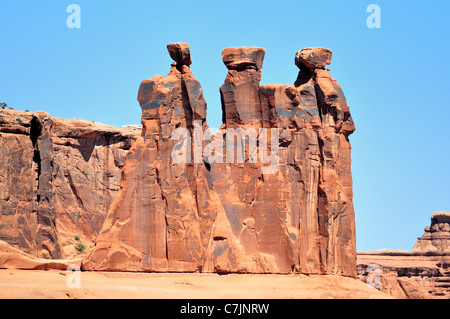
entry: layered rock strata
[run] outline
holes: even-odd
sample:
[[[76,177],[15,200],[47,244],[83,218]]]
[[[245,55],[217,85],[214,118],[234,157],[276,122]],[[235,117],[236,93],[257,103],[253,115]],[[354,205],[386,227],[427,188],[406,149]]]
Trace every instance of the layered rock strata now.
[[[384,250],[372,252],[358,252],[357,265],[357,269],[358,277],[364,282],[370,286],[388,294],[398,299],[450,299],[450,255],[423,255],[412,252]]]
[[[369,284],[378,283],[376,287],[381,291],[391,294],[394,298],[413,299],[450,299],[450,212],[440,211],[435,213],[431,217],[431,226],[426,226],[424,235],[418,238],[411,252],[406,251],[384,250],[372,252],[359,252],[357,260],[357,272],[359,278]]]
[[[69,257],[77,253],[73,245],[75,236],[79,237],[87,247],[93,244],[103,223],[107,210],[119,188],[121,170],[125,155],[141,128],[130,127],[120,130],[116,128],[83,120],[66,120],[52,117],[46,112],[25,112],[10,110],[0,110],[0,163],[3,168],[0,173],[0,239],[25,252],[38,257],[53,259]]]
[[[413,252],[422,254],[441,255],[450,255],[450,212],[440,211],[442,212],[437,212],[431,216],[431,225],[425,227],[423,236],[418,238],[417,242],[413,248]]]
[[[296,63],[301,69],[295,85],[259,85],[265,49],[252,47],[227,48],[223,52],[223,60],[228,70],[225,82],[220,88],[224,123],[219,133],[212,138],[206,123],[206,105],[200,84],[190,70],[191,59],[186,42],[167,45],[170,56],[176,61],[167,77],[157,76],[142,82],[138,96],[142,111],[143,133],[130,150],[125,161],[120,190],[111,207],[94,249],[83,262],[83,268],[89,270],[265,273],[292,273],[355,275],[356,257],[349,135],[355,130],[342,90],[323,67],[332,60],[330,50],[313,48],[300,51]],[[186,159],[180,162],[174,160],[173,151]],[[187,133],[180,138],[173,135],[178,129]],[[212,152],[208,142],[212,141],[218,142]],[[246,146],[247,142],[255,142],[252,148]],[[209,157],[205,156],[205,149],[209,149]]]

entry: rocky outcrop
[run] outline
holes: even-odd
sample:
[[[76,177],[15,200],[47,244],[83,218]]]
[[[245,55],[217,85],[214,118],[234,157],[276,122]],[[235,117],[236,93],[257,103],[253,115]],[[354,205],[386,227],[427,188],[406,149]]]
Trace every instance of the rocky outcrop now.
[[[252,47],[227,48],[223,52],[223,60],[228,69],[227,77],[220,89],[224,124],[218,134],[211,136],[206,121],[206,105],[200,84],[191,73],[191,60],[187,43],[168,44],[168,52],[176,63],[166,77],[158,75],[142,82],[138,96],[142,111],[143,134],[128,152],[123,171],[121,188],[110,209],[93,251],[84,259],[82,268],[88,270],[207,272],[336,274],[355,277],[356,256],[349,136],[355,129],[341,88],[323,67],[331,58],[331,51],[313,47],[297,55],[311,64],[300,63],[300,73],[294,85],[259,85],[265,49]],[[254,146],[245,147],[248,141]],[[227,145],[225,154],[221,147]]]
[[[78,267],[81,262],[81,258],[75,259],[67,259],[61,260],[40,258],[26,253],[19,249],[12,246],[5,242],[0,240],[0,269],[9,269],[32,270],[56,270],[54,269],[66,270],[70,267]]]
[[[446,255],[422,255],[411,252],[384,250],[372,252],[358,252],[357,265],[357,269],[358,277],[364,282],[373,288],[389,294],[395,298],[400,299],[450,299],[450,256]]]
[[[0,239],[25,252],[34,256],[52,259],[59,259],[72,256],[77,253],[73,244],[75,235],[79,237],[87,248],[92,245],[103,223],[108,208],[119,188],[121,171],[126,153],[141,130],[137,127],[127,127],[121,130],[113,127],[83,120],[67,120],[51,117],[48,113],[42,112],[33,113],[10,110],[0,110],[0,164],[3,168],[0,172]]]
[[[431,216],[431,226],[425,227],[425,234],[418,239],[411,252],[406,251],[384,250],[372,252],[359,252],[357,262],[358,278],[372,285],[377,284],[376,288],[391,295],[396,298],[413,299],[450,299],[450,241],[449,230],[450,212],[437,212]]]
[[[331,79],[329,71],[314,67],[301,69],[297,82],[293,85],[259,85],[264,48],[232,48],[223,50],[223,59],[229,71],[221,90],[224,119],[224,139],[229,138],[230,130],[248,132],[251,136],[252,128],[259,146],[252,151],[250,144],[245,151],[245,164],[231,163],[212,165],[213,184],[219,195],[234,234],[251,260],[255,260],[256,268],[271,272],[288,273],[292,271],[311,274],[340,274],[350,276],[354,275],[355,258],[354,217],[352,202],[352,187],[350,167],[350,145],[348,139],[354,128],[344,96],[337,82]],[[264,139],[274,161],[270,161],[269,167],[259,160],[252,164],[252,156],[263,153]],[[268,136],[275,134],[279,137],[274,148]],[[314,56],[316,49],[300,50]],[[310,57],[302,53],[305,60]]]
[[[214,228],[219,227],[223,209],[211,184],[209,173],[203,161],[193,161],[192,150],[196,141],[187,136],[183,137],[182,143],[172,138],[172,134],[177,128],[192,136],[195,128],[200,130],[200,140],[203,131],[206,127],[206,105],[199,82],[193,76],[189,66],[190,56],[186,50],[187,44],[169,44],[168,49],[177,64],[172,64],[170,73],[165,77],[159,76],[143,81],[139,90],[138,99],[142,109],[143,134],[134,144],[128,153],[123,170],[121,188],[113,203],[93,251],[83,262],[83,269],[134,271],[177,271],[182,272],[213,271],[211,263],[213,252],[211,246]],[[186,156],[183,162],[177,164],[172,161],[172,149],[180,149]]]
[[[424,230],[425,232],[423,236],[418,238],[417,242],[413,248],[413,252],[423,254],[446,255],[450,255],[450,212],[440,211],[442,212],[437,212],[431,216],[431,226],[426,226]]]
[[[321,69],[325,68],[325,66],[330,64],[332,56],[332,51],[328,49],[324,48],[307,48],[302,50],[301,50],[296,53],[295,63],[299,68],[304,70],[313,69]]]

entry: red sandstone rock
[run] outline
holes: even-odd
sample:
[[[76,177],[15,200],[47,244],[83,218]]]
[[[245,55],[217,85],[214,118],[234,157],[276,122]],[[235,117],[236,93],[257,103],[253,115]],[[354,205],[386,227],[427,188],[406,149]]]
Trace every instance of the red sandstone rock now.
[[[295,64],[300,68],[305,67],[311,69],[323,69],[327,65],[331,64],[332,51],[328,49],[322,48],[308,48],[300,50],[296,53]]]
[[[58,259],[77,255],[74,236],[79,236],[87,249],[92,245],[102,225],[108,208],[119,188],[121,170],[125,155],[136,135],[140,134],[140,129],[127,128],[123,130],[83,120],[66,120],[50,117],[48,113],[42,112],[33,113],[9,110],[1,110],[0,115],[0,143],[2,144],[0,160],[1,167],[6,168],[0,171],[0,204],[2,208],[0,218],[0,239],[29,254],[45,258]]]
[[[128,154],[124,166],[121,188],[111,207],[95,248],[83,262],[83,269],[88,270],[211,272],[286,273],[292,272],[354,276],[356,260],[350,165],[350,145],[348,139],[354,128],[346,102],[339,85],[326,73],[302,71],[295,85],[259,85],[265,49],[259,48],[231,48],[223,50],[223,60],[229,71],[221,90],[224,124],[221,131],[226,140],[227,129],[254,129],[260,142],[255,150],[245,150],[245,163],[206,163],[202,160],[190,163],[175,163],[170,153],[176,147],[195,158],[196,140],[189,140],[182,146],[169,138],[176,128],[186,128],[191,134],[195,129],[195,121],[199,121],[200,131],[206,131],[206,104],[201,93],[201,86],[193,76],[187,64],[179,65],[178,55],[170,53],[177,63],[166,77],[158,76],[143,81],[139,90],[138,99],[142,109],[143,136],[137,140]],[[281,135],[275,146],[271,145],[267,151],[279,155],[280,162],[276,170],[268,172],[261,160],[251,163],[248,155],[261,151],[262,128],[277,129]],[[176,43],[168,48],[180,48]]]
[[[354,276],[355,258],[354,213],[352,201],[352,186],[350,166],[350,145],[347,137],[355,130],[341,87],[326,73],[301,73],[295,86],[275,84],[259,86],[260,74],[255,75],[247,73],[245,68],[236,71],[231,67],[224,84],[221,88],[225,128],[278,128],[280,132],[279,169],[273,174],[263,174],[257,165],[249,163],[213,165],[211,171],[214,186],[218,192],[234,232],[248,255],[262,253],[265,257],[265,268],[282,273],[293,271],[316,274],[338,274]],[[233,65],[232,60],[224,51],[224,63]],[[252,225],[252,229],[247,226],[248,220]]]
[[[227,127],[238,127],[245,124],[251,127],[258,128],[262,127],[262,121],[261,104],[259,88],[259,82],[261,78],[261,71],[265,50],[262,48],[248,47],[236,48],[232,48],[224,49],[222,54],[224,63],[229,70],[225,82],[220,89],[223,108],[223,120]]]
[[[358,252],[357,267],[358,277],[365,282],[372,282],[375,274],[369,274],[368,269],[378,268],[379,284],[378,290],[388,293],[396,298],[411,299],[450,299],[450,236],[449,232],[450,212],[437,212],[431,216],[431,226],[425,227],[425,234],[421,237],[419,237],[417,242],[414,246],[412,252],[391,250],[383,250],[372,252]]]
[[[357,269],[358,277],[364,282],[373,287],[378,283],[377,289],[388,294],[398,299],[450,299],[450,256],[446,255],[431,255],[427,256],[419,253],[403,251],[387,250],[381,250],[373,252],[358,252],[357,265]]]
[[[185,65],[189,67],[192,63],[190,52],[189,44],[187,43],[172,43],[167,45],[168,50],[171,57],[179,66]]]
[[[67,270],[69,266],[79,265],[81,262],[81,258],[71,260],[69,259],[62,260],[38,258],[35,256],[25,253],[21,250],[14,247],[3,241],[0,241],[0,269],[10,269],[33,270],[48,270],[53,269]]]
[[[172,149],[180,142],[170,138],[176,128],[183,128],[193,133],[195,121],[200,121],[200,133],[206,126],[206,105],[199,82],[195,78],[186,64],[181,68],[173,66],[168,76],[156,76],[151,79],[143,81],[139,90],[138,97],[142,110],[143,135],[136,142],[128,153],[123,170],[123,176],[120,190],[111,207],[101,233],[97,239],[95,249],[83,262],[83,269],[137,271],[179,271],[183,272],[206,271],[214,271],[212,243],[215,232],[227,232],[227,225],[220,222],[223,210],[210,182],[209,173],[202,161],[198,163],[172,163]],[[191,140],[185,147],[192,148],[195,141]]]
[[[425,232],[423,236],[418,238],[417,242],[413,248],[413,252],[425,254],[450,255],[450,212],[445,212],[437,212],[431,216],[431,226],[425,227]]]
[[[263,60],[265,56],[265,49],[256,47],[235,47],[233,48],[227,48],[223,50],[222,55],[223,62],[224,62],[228,69],[233,70],[250,69],[254,69],[258,70],[262,69],[263,65]]]

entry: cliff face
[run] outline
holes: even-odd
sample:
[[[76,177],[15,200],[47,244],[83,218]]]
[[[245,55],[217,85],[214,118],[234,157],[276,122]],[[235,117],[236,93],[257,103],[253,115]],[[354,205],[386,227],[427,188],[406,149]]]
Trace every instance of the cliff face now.
[[[450,212],[440,211],[442,212],[437,212],[431,216],[431,226],[426,226],[424,230],[425,232],[423,236],[418,238],[417,242],[413,248],[413,252],[421,254],[448,255],[450,255]]]
[[[54,259],[60,259],[73,256],[76,252],[73,245],[75,235],[88,247],[92,245],[103,223],[108,208],[119,188],[121,170],[127,150],[140,133],[140,129],[131,127],[120,130],[116,128],[83,120],[66,120],[50,117],[49,113],[41,112],[34,113],[8,110],[0,110],[0,164],[3,168],[0,172],[0,239],[27,253],[39,257]]]
[[[228,48],[223,51],[223,60],[229,71],[221,90],[224,126],[212,137],[206,122],[206,105],[200,84],[193,76],[190,68],[191,60],[188,43],[168,44],[168,50],[175,63],[167,77],[157,76],[142,82],[138,96],[142,111],[143,133],[127,154],[120,190],[112,205],[93,250],[82,262],[85,270],[280,273],[337,274],[355,277],[356,257],[349,135],[355,130],[342,90],[324,67],[331,62],[331,51],[319,47],[298,51],[295,62],[301,71],[294,85],[259,85],[265,50],[261,48]]]

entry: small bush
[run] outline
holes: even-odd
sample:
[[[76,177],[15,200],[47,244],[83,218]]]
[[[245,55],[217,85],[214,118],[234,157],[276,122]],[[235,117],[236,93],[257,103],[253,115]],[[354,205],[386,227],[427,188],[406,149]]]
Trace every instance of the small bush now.
[[[86,248],[84,244],[80,242],[78,242],[78,243],[75,247],[75,248],[78,252],[80,254],[84,252],[85,248]]]

